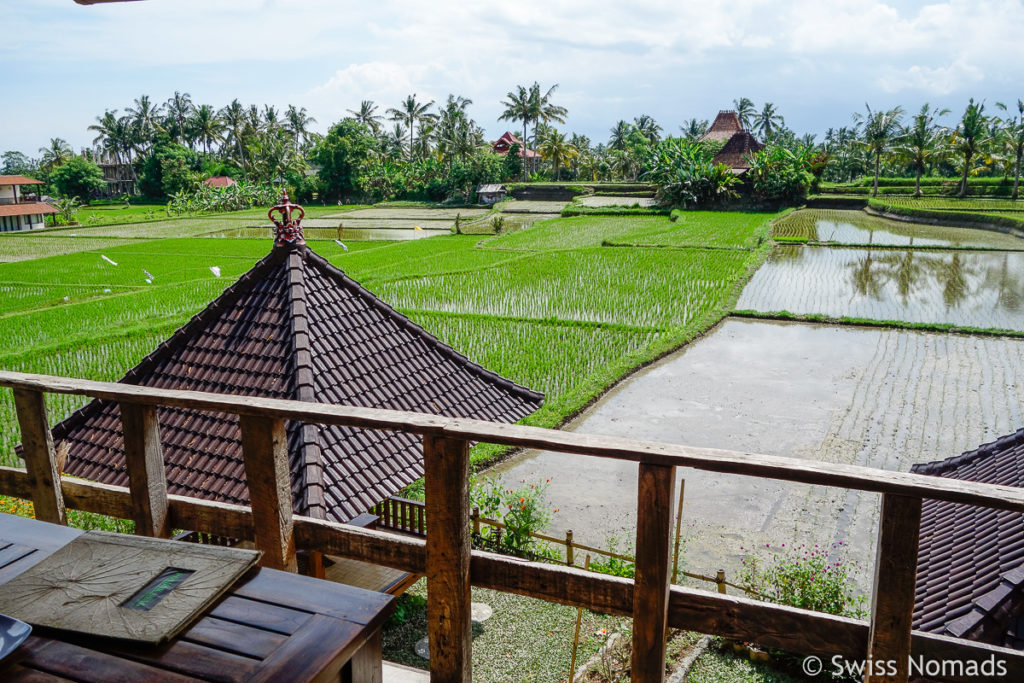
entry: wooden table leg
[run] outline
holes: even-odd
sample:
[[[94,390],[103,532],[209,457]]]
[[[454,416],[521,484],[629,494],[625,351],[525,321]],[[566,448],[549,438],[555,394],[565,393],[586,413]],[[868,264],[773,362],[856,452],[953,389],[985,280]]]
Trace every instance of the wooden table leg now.
[[[382,683],[382,649],[381,632],[378,628],[356,652],[342,670],[341,675],[341,683]]]

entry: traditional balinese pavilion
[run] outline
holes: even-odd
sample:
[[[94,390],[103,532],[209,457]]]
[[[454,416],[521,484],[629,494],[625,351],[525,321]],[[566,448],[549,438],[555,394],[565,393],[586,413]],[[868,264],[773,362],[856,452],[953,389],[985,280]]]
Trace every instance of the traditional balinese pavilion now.
[[[1024,514],[1014,512],[925,499],[923,503],[919,543],[913,628],[934,633],[1024,650]],[[914,473],[1024,488],[1024,428],[1014,433],[955,457],[911,467]]]
[[[742,175],[751,168],[749,159],[764,147],[749,131],[743,128],[738,113],[733,110],[720,110],[711,127],[699,140],[703,141],[724,142],[724,146],[713,156],[713,163],[717,164],[722,163],[729,167],[735,175]]]
[[[44,185],[41,181],[18,175],[0,175],[0,232],[34,229],[45,227],[45,215],[57,213],[57,209],[39,199],[38,188]],[[35,196],[26,196],[21,186],[33,186],[36,190]]]
[[[170,389],[191,390],[418,412],[512,423],[539,409],[544,397],[474,363],[409,320],[309,248],[302,237],[302,209],[285,197],[270,213],[277,232],[272,251],[226,291],[126,374],[122,383]],[[289,422],[287,428],[294,509],[298,514],[344,523],[354,519],[424,475],[422,440],[411,434]],[[238,417],[161,407],[158,416],[169,493],[245,505],[249,503]],[[66,453],[65,473],[90,480],[122,486],[128,485],[120,414],[116,404],[96,399],[53,428],[53,438],[59,453]]]
[[[742,132],[744,130],[737,112],[733,110],[720,110],[711,126],[706,133],[699,138],[700,141],[709,141],[726,142],[730,140],[734,134]]]
[[[503,156],[509,153],[513,145],[519,145],[520,158],[525,159],[530,159],[540,156],[537,152],[528,148],[522,140],[509,131],[506,131],[492,146],[492,151],[496,154]]]

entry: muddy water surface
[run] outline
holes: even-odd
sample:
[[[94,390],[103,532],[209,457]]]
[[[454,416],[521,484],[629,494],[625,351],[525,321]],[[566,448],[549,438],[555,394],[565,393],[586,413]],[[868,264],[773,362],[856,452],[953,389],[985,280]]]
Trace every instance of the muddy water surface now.
[[[865,465],[905,471],[915,462],[949,457],[1019,427],[1024,385],[1016,375],[1024,365],[1024,342],[1009,339],[737,320],[731,319],[698,342],[648,368],[613,390],[567,428],[577,431]],[[687,536],[686,566],[704,574],[723,567],[733,577],[740,566],[741,546],[748,548],[797,541],[823,544],[844,541],[861,564],[872,565],[878,495],[682,469],[685,481],[684,530]],[[635,532],[636,464],[546,452],[528,452],[494,469],[513,481],[551,477],[550,503],[559,509],[551,528],[556,535],[571,527],[580,543],[603,546],[609,536],[631,539]],[[859,585],[866,593],[870,582],[865,572]]]

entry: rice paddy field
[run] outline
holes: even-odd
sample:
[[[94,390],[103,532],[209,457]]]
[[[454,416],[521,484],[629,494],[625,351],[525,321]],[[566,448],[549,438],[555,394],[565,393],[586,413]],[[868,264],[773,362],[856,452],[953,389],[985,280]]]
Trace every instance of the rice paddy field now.
[[[1008,212],[1024,212],[1024,200],[1000,199],[968,198],[962,199],[950,197],[914,197],[886,196],[884,202],[891,205],[930,210],[953,211]]]
[[[773,229],[773,237],[779,241],[794,242],[827,243],[850,245],[964,247],[1013,250],[1024,250],[1024,241],[1010,235],[987,230],[936,226],[899,222],[877,217],[855,210],[807,209],[789,214],[777,222]]]
[[[533,424],[556,425],[589,402],[623,374],[700,334],[731,310],[743,282],[767,254],[767,244],[757,246],[773,214],[694,214],[676,224],[659,217],[589,217],[535,221],[503,236],[449,234],[409,241],[336,241],[336,230],[310,227],[311,247],[438,337],[486,367],[547,394],[545,408],[531,418]],[[270,251],[271,241],[264,228],[250,228],[253,216],[185,218],[154,223],[58,231],[0,238],[0,253],[11,254],[0,266],[0,368],[115,381]],[[17,433],[10,393],[0,394],[0,462],[11,464]],[[683,247],[604,246],[610,239],[652,232]],[[706,224],[719,226],[721,235],[702,246],[671,233]],[[51,420],[59,420],[83,401],[74,397],[50,397]],[[384,208],[381,220],[406,221],[410,210],[423,215],[430,208]],[[104,232],[133,233],[133,238],[103,236]],[[334,233],[318,240],[320,229]],[[381,229],[390,236],[402,228]]]
[[[576,199],[575,202],[583,206],[598,208],[617,206],[632,207],[630,206],[649,207],[656,206],[658,202],[654,199],[649,197],[611,196],[584,196]]]

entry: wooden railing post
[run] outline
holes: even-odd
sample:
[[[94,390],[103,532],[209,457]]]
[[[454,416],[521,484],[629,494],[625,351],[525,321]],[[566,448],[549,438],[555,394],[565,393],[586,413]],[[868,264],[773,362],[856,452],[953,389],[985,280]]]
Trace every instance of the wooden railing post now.
[[[574,534],[573,530],[567,530],[565,542],[566,548],[566,564],[570,566],[574,566],[574,553],[573,542]]]
[[[166,476],[162,452],[156,406],[127,403],[121,403],[120,407],[127,469],[137,535],[166,538],[170,538]]]
[[[868,663],[877,663],[866,670],[865,683],[902,682],[908,681],[912,620],[915,594],[917,558],[922,506],[921,498],[892,494],[883,494],[876,556],[869,642]]]
[[[665,645],[670,587],[669,552],[675,480],[675,467],[641,463],[639,467],[636,551],[633,621],[632,680],[645,683],[664,681]]]
[[[35,515],[39,520],[66,525],[66,514],[58,467],[51,433],[46,414],[45,401],[43,393],[35,390],[13,389],[15,405],[22,437],[23,453],[28,475]]]
[[[283,419],[241,415],[240,420],[244,465],[252,510],[256,545],[262,551],[261,566],[294,572],[298,569],[293,528],[293,506],[285,424]]]
[[[471,681],[471,608],[470,575],[471,542],[469,530],[468,447],[467,441],[425,435],[424,442],[426,513],[429,524],[426,536],[426,561],[428,624],[431,680],[440,683]]]

